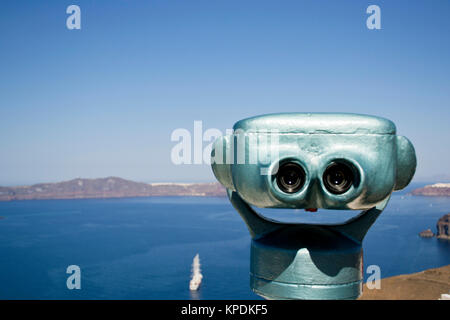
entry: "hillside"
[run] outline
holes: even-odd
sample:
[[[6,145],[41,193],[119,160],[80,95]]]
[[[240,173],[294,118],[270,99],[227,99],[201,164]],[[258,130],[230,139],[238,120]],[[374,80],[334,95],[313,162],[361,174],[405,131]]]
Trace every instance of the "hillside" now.
[[[436,300],[440,298],[442,294],[446,294],[450,293],[450,265],[439,268],[426,270],[418,273],[402,275],[386,278],[381,280],[381,289],[375,289],[369,290],[365,283],[362,296],[359,300]]]
[[[29,186],[9,187],[0,187],[0,201],[21,200],[50,199],[72,199],[95,198],[111,198],[134,197],[167,196],[225,196],[225,189],[218,183],[194,183],[190,184],[176,183],[159,183],[149,184],[131,181],[115,177],[107,177],[109,178],[89,179],[77,179],[56,183],[42,183]]]

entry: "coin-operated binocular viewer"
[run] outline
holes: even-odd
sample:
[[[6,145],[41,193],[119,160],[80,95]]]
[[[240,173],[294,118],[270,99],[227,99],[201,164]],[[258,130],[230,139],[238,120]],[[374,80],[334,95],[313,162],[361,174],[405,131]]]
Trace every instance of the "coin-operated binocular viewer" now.
[[[251,246],[250,281],[252,290],[263,297],[270,299],[357,299],[362,291],[363,268],[362,261],[362,241],[367,232],[385,207],[392,192],[406,187],[413,177],[416,166],[415,149],[406,137],[396,135],[395,125],[390,121],[379,117],[351,114],[305,113],[288,113],[257,116],[239,121],[234,126],[234,133],[217,139],[214,143],[212,153],[212,169],[218,181],[226,187],[229,199],[246,224],[252,237]],[[255,212],[254,207],[303,209],[314,211],[318,209],[363,210],[360,214],[341,224],[301,224],[277,222],[266,218]]]

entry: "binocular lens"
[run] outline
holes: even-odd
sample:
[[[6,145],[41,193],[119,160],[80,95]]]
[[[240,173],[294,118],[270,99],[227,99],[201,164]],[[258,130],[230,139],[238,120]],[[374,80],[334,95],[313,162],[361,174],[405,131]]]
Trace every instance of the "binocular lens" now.
[[[276,176],[277,184],[281,191],[288,193],[295,193],[300,190],[303,186],[305,182],[305,173],[302,167],[295,163],[287,163],[282,165],[281,165]]]
[[[325,186],[328,191],[334,194],[342,194],[349,190],[353,183],[354,178],[352,169],[346,164],[333,162],[327,168],[324,173],[323,177],[323,181]]]

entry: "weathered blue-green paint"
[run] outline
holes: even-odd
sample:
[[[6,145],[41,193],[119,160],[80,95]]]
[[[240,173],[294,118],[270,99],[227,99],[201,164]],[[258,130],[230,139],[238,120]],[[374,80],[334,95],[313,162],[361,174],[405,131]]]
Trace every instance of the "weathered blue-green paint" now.
[[[416,166],[415,152],[412,145],[405,137],[397,136],[395,126],[391,121],[378,117],[349,114],[290,113],[258,116],[237,122],[234,127],[234,134],[217,139],[212,150],[212,166],[215,176],[227,189],[230,200],[245,222],[252,236],[251,253],[251,287],[258,294],[269,299],[356,299],[362,292],[362,241],[366,233],[387,204],[392,191],[404,188],[413,177]],[[363,210],[359,215],[343,224],[335,225],[292,224],[276,222],[262,217],[255,212],[251,205],[259,207],[344,209]],[[348,191],[341,195],[332,194],[325,189],[322,179],[323,173],[331,161],[340,161],[351,165],[358,178]],[[292,195],[281,191],[275,181],[278,164],[286,161],[299,163],[305,170],[306,182],[302,189]]]

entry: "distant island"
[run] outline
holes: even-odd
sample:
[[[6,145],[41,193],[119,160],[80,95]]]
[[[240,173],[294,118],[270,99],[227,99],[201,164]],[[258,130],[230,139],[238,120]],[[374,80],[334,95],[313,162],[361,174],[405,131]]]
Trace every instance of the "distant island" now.
[[[74,199],[97,198],[151,197],[154,196],[226,196],[225,188],[217,182],[207,183],[145,183],[132,181],[116,177],[109,177],[105,178],[91,179],[78,178],[67,181],[54,183],[43,183],[26,186],[0,187],[0,201],[23,200],[52,199]],[[438,183],[413,190],[410,194],[418,196],[450,196],[450,183]]]
[[[429,185],[424,186],[426,187],[416,189],[411,192],[412,195],[425,196],[450,196],[450,183],[435,183],[437,184]]]
[[[57,183],[42,183],[29,186],[7,187],[0,187],[0,201],[23,200],[56,199],[77,199],[100,198],[150,197],[155,196],[226,196],[225,188],[218,183],[144,183],[131,181],[116,177],[106,177],[108,178],[88,179],[81,178]]]

